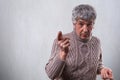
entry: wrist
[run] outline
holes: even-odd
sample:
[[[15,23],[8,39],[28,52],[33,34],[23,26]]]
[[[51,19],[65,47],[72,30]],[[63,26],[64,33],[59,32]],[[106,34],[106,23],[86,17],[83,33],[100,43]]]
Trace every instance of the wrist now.
[[[66,58],[67,54],[63,51],[60,51],[60,59],[62,60],[66,60]]]

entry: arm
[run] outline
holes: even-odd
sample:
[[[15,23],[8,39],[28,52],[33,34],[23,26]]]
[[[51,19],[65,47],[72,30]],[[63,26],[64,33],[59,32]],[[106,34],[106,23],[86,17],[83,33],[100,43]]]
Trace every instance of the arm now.
[[[54,42],[52,50],[51,56],[48,63],[47,63],[45,68],[47,75],[48,73],[49,78],[54,79],[60,77],[61,74],[64,68],[65,64],[66,57],[68,52],[68,47],[70,46],[69,39],[62,36],[62,32],[59,32],[57,38]]]
[[[100,52],[99,63],[97,71],[97,73],[101,75],[102,79],[105,80],[110,79],[108,80],[113,80],[113,76],[112,71],[111,69],[103,66],[102,61],[102,52],[100,47]]]
[[[61,72],[64,67],[65,63],[63,59],[62,61],[59,56],[59,52],[60,50],[57,43],[57,40],[55,40],[53,46],[50,59],[49,59],[48,63],[47,63],[45,68],[46,72],[49,77],[49,78],[53,79],[59,76]]]
[[[99,62],[97,70],[97,74],[101,74],[101,69],[104,68],[102,61],[102,52],[100,47],[100,53],[99,58]]]

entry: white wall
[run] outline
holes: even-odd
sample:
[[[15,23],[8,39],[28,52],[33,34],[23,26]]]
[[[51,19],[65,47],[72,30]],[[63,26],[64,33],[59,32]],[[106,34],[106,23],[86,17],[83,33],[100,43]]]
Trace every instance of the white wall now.
[[[97,12],[97,18],[94,31],[93,32],[94,35],[98,36],[101,40],[103,51],[103,60],[104,64],[112,69],[115,77],[115,80],[120,80],[120,67],[119,61],[120,55],[120,41],[119,43],[120,35],[119,29],[120,23],[120,8],[119,10],[120,5],[120,1],[118,0],[0,0],[0,80],[49,80],[46,74],[44,69],[50,55],[52,43],[57,34],[57,33],[60,29],[63,33],[71,32],[73,28],[71,18],[71,12],[73,8],[77,5],[82,3],[86,3],[90,4],[94,6]],[[100,80],[100,76],[98,79]]]

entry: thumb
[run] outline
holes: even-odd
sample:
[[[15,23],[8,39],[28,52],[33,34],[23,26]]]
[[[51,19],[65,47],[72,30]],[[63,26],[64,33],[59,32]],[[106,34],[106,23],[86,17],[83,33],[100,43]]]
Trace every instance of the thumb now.
[[[63,39],[63,36],[61,31],[59,31],[57,37],[58,41]]]

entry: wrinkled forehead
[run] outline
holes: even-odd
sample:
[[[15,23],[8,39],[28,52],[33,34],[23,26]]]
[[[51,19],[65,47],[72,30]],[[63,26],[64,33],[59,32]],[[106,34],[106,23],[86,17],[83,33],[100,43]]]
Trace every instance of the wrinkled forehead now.
[[[90,24],[94,24],[94,20],[93,19],[87,20],[79,18],[77,21],[77,22],[81,23]]]

